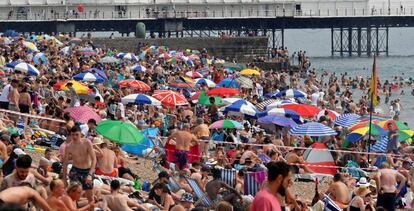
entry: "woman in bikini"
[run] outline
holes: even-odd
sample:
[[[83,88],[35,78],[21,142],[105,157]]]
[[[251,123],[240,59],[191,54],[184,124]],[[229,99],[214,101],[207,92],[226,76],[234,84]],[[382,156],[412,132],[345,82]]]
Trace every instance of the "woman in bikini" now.
[[[72,183],[74,184],[69,185],[66,192],[67,194],[61,197],[61,200],[70,211],[85,211],[90,210],[93,206],[94,208],[94,203],[91,203],[83,207],[79,208],[78,203],[80,200],[82,193],[82,188],[81,184],[77,183]]]

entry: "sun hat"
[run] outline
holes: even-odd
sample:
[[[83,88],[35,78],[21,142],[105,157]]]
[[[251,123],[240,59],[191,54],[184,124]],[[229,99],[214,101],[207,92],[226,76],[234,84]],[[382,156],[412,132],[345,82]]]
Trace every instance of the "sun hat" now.
[[[369,186],[372,187],[377,188],[376,183],[376,181],[372,179],[369,181]]]
[[[94,145],[99,145],[103,143],[104,143],[103,140],[102,136],[96,136],[98,137],[94,137],[92,142],[93,142]]]
[[[364,187],[360,186],[360,187],[354,190],[354,194],[358,196],[365,197],[366,195],[371,193],[371,191],[368,187]]]
[[[194,203],[194,200],[192,194],[191,194],[187,192],[183,193],[180,199],[181,202],[185,202]]]
[[[357,187],[369,187],[369,185],[370,185],[365,177],[361,177],[359,181],[358,183],[357,181]]]

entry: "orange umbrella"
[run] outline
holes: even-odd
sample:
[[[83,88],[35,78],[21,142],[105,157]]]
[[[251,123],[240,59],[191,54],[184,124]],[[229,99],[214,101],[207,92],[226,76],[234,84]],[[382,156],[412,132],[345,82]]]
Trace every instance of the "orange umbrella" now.
[[[142,91],[149,91],[151,89],[149,85],[141,81],[137,80],[129,79],[125,79],[127,80],[122,80],[118,82],[118,85],[122,87],[122,86],[127,87],[128,87]]]
[[[181,94],[173,91],[167,90],[155,90],[153,95],[151,96],[153,97],[161,102],[162,105],[169,106],[176,106],[187,105],[189,104],[185,97]]]

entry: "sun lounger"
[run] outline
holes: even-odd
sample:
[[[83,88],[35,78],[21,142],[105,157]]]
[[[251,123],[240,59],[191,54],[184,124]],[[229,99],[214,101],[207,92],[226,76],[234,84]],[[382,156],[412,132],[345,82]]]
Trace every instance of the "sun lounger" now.
[[[250,195],[255,196],[255,194],[259,191],[262,184],[265,179],[266,179],[267,173],[263,171],[259,172],[247,172],[244,178],[244,194],[246,195]]]
[[[209,198],[203,191],[195,180],[191,178],[187,177],[186,178],[186,179],[188,183],[192,189],[198,199],[198,201],[194,204],[201,203],[203,206],[208,207],[212,207],[213,205],[212,201]]]
[[[235,187],[236,183],[236,175],[237,171],[233,169],[221,169],[221,180],[231,187]]]

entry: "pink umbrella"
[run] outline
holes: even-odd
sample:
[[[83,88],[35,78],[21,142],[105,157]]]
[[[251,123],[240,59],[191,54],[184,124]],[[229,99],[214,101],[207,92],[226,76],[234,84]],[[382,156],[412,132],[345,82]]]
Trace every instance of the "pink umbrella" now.
[[[66,112],[70,113],[71,119],[72,117],[75,121],[87,124],[87,122],[91,119],[93,119],[97,122],[95,123],[99,123],[101,120],[100,116],[91,108],[86,106],[75,106],[77,107],[73,107],[65,109],[64,112]]]

